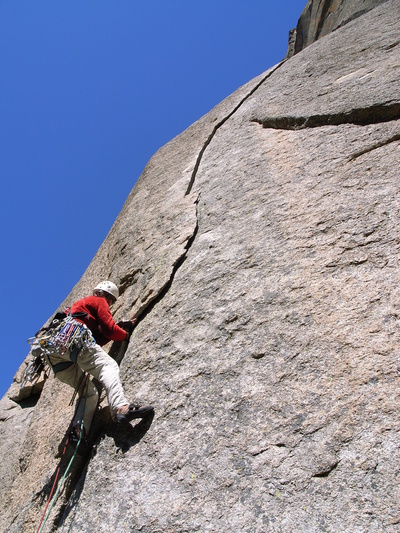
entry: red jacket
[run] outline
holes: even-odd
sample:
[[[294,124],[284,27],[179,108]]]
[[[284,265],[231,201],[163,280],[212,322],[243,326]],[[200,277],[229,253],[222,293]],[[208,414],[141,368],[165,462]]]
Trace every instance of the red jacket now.
[[[101,346],[112,340],[119,341],[125,340],[127,337],[127,332],[116,324],[111,314],[107,300],[105,298],[98,296],[88,296],[74,303],[71,307],[71,313],[85,312],[88,316],[81,318],[75,318],[89,327],[97,344]]]

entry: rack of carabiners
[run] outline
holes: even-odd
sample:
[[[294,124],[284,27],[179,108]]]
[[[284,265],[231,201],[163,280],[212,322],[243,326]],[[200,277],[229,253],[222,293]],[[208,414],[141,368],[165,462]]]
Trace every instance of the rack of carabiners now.
[[[79,322],[73,316],[68,316],[61,320],[53,320],[51,327],[45,331],[40,332],[34,337],[27,340],[31,347],[32,359],[26,368],[20,388],[23,388],[27,382],[34,383],[40,379],[43,372],[48,376],[49,374],[48,362],[45,357],[57,353],[63,356],[67,351],[71,351],[76,348],[80,349],[84,347],[87,348],[95,344],[93,337],[89,329],[83,324]]]
[[[78,348],[89,347],[95,342],[90,331],[85,325],[79,322],[69,315],[68,317],[64,319],[58,327],[50,333],[47,343],[51,351],[56,351],[61,355],[62,355],[76,347]]]

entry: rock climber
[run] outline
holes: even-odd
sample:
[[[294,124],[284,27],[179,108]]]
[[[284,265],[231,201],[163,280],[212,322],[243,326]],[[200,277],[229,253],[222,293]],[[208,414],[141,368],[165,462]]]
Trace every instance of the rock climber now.
[[[90,343],[86,343],[79,349],[77,354],[70,349],[65,351],[59,350],[47,355],[56,376],[59,380],[75,388],[79,387],[79,396],[70,434],[70,441],[75,442],[86,437],[89,431],[94,413],[97,407],[99,396],[98,389],[89,378],[84,386],[80,386],[85,372],[98,380],[102,385],[106,392],[112,418],[119,423],[128,422],[136,418],[144,418],[155,410],[152,406],[141,406],[131,403],[126,399],[119,375],[119,367],[116,361],[105,352],[102,346],[111,340],[118,341],[123,341],[128,339],[136,323],[137,319],[115,323],[109,308],[117,299],[119,295],[118,287],[112,281],[103,281],[95,287],[93,294],[75,302],[68,311],[70,315],[79,325],[83,324],[86,331],[90,330],[92,338]],[[83,435],[80,434],[83,420]]]

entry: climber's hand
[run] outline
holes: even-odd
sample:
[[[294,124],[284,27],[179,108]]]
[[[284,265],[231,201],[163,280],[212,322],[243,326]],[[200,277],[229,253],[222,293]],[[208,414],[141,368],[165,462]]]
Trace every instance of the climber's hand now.
[[[136,324],[137,320],[138,319],[131,319],[133,320],[121,321],[116,324],[123,329],[129,334],[131,334]]]

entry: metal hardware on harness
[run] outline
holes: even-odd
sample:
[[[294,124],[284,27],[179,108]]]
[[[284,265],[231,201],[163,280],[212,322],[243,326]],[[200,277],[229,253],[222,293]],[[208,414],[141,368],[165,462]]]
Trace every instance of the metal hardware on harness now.
[[[46,340],[47,334],[45,337],[48,347],[52,352],[56,351],[60,355],[64,355],[67,351],[72,352],[77,348],[79,350],[84,347],[91,347],[94,343],[94,339],[89,329],[83,324],[72,317],[70,316],[61,321],[60,325],[53,330],[49,330],[50,336]]]
[[[49,369],[47,362],[45,360],[40,346],[37,345],[32,347],[31,354],[32,354],[32,358],[25,370],[23,378],[20,387],[22,390],[26,385],[28,381],[33,385],[37,383],[41,376],[43,372],[46,379],[48,377]]]
[[[21,388],[25,385],[27,381],[31,382],[38,381],[43,370],[48,377],[48,363],[50,363],[52,369],[55,374],[70,367],[72,364],[76,363],[77,357],[81,349],[90,347],[94,345],[95,341],[90,330],[85,325],[78,321],[72,316],[68,316],[60,320],[54,319],[51,324],[50,328],[44,331],[38,332],[35,337],[28,339],[28,343],[32,345],[31,353],[33,357],[26,370],[21,384]],[[50,356],[54,354],[64,355],[68,352],[70,361],[61,362],[55,365],[51,364]]]

